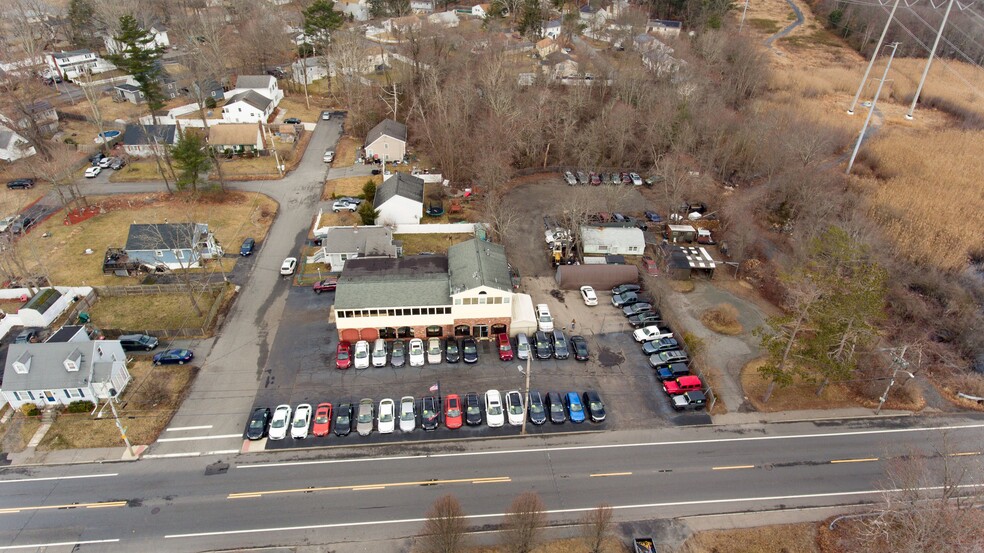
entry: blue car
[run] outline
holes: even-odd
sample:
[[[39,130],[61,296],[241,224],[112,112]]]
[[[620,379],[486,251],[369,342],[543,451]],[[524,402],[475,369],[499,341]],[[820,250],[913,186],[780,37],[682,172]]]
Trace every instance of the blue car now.
[[[189,362],[195,357],[191,350],[183,349],[170,349],[156,354],[153,358],[154,365],[171,364],[175,364],[182,365]]]
[[[571,422],[576,423],[583,423],[585,420],[585,413],[584,408],[578,393],[574,392],[568,392],[565,396],[565,403],[568,410]]]
[[[658,213],[651,211],[645,211],[645,216],[648,221],[658,223],[662,222],[662,217]]]
[[[240,254],[242,256],[248,256],[252,254],[254,250],[255,244],[255,240],[252,238],[246,238],[243,243],[241,247]]]

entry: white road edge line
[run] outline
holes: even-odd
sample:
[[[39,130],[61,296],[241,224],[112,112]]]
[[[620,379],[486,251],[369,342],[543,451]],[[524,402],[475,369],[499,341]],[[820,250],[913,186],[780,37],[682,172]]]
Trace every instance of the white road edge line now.
[[[118,473],[110,473],[106,474],[96,474],[72,476],[50,477],[28,478],[4,480],[0,480],[0,484],[30,482],[53,481],[64,480],[97,478],[118,476]]]
[[[200,436],[196,436],[173,438],[159,438],[156,442],[178,442],[183,441],[206,440],[218,439],[241,438],[242,434],[235,434],[218,435]]]
[[[749,502],[824,498],[846,496],[871,495],[905,491],[901,489],[891,490],[871,490],[806,494],[782,496],[771,496],[687,501],[629,505],[617,505],[610,508],[617,510],[644,509],[729,503],[745,503]],[[334,528],[418,523],[425,522],[426,518],[336,523],[276,528],[262,528],[165,535],[164,539],[195,538],[217,536],[274,532],[317,530]],[[593,507],[545,510],[544,514],[565,514],[595,511],[598,507]],[[503,518],[506,513],[492,513],[490,514],[468,515],[461,517],[466,519]],[[944,486],[919,487],[917,491],[941,490]],[[961,488],[977,488],[975,484],[957,486]]]
[[[212,429],[214,425],[202,425],[198,426],[176,427],[167,428],[165,431],[168,432],[185,431],[196,430],[205,430]]]
[[[120,539],[106,539],[104,540],[72,541],[68,542],[51,543],[23,545],[0,546],[0,550],[31,549],[66,546],[88,545],[92,544],[111,543],[116,543],[120,542]]]
[[[967,425],[875,430],[837,433],[800,434],[783,436],[762,436],[697,440],[686,440],[659,442],[647,442],[624,444],[546,447],[521,449],[429,454],[409,456],[375,457],[287,462],[257,463],[236,465],[236,468],[264,468],[376,461],[388,461],[491,455],[519,454],[602,449],[611,449],[681,445],[704,445],[708,444],[787,439],[808,439],[824,437],[856,436],[910,432],[936,432],[942,430],[952,430],[984,428],[984,424],[971,424]]]
[[[171,458],[194,457],[216,455],[226,455],[239,454],[241,450],[235,449],[228,450],[217,450],[202,452],[170,453],[172,454],[148,454],[141,457],[143,459],[162,459]]]

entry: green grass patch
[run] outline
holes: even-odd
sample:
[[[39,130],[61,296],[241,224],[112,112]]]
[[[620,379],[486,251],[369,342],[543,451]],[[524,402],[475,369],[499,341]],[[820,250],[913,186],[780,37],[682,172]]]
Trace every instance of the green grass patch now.
[[[840,39],[828,31],[823,29],[819,29],[809,34],[798,35],[785,37],[781,39],[785,45],[792,47],[808,48],[820,46],[833,47],[839,47],[844,44]]]
[[[757,30],[767,34],[774,34],[781,30],[780,24],[775,20],[763,18],[751,18],[746,20],[748,25]]]

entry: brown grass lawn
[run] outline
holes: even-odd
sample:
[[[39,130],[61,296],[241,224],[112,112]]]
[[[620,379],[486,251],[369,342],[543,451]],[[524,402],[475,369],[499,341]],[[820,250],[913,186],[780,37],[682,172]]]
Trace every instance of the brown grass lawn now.
[[[362,188],[367,181],[371,180],[378,186],[382,181],[382,175],[376,175],[372,176],[364,176],[346,177],[329,180],[325,183],[322,196],[322,200],[331,200],[332,198],[349,196],[356,197],[362,196]]]
[[[268,176],[280,176],[276,164],[276,159],[271,155],[251,158],[252,159],[244,158],[222,159],[218,160],[221,165],[224,177],[233,180],[237,177],[261,175]]]
[[[451,245],[463,242],[475,237],[472,233],[449,234],[439,233],[441,234],[394,234],[394,240],[403,240],[403,251],[404,255],[413,255],[425,252],[431,252],[441,254],[446,254]]]
[[[589,553],[588,546],[585,541],[579,538],[566,539],[556,540],[545,543],[533,549],[533,553]],[[620,540],[610,537],[602,547],[602,553],[623,553],[626,551],[625,546]],[[509,553],[504,547],[490,546],[488,547],[473,547],[465,549],[465,553]]]
[[[104,95],[97,102],[102,121],[113,121],[120,119],[131,121],[137,118],[148,114],[146,105],[136,105],[129,102],[114,102],[111,95]],[[87,101],[83,100],[73,105],[64,106],[64,111],[70,112],[92,118],[92,112]]]
[[[336,168],[347,167],[354,165],[358,152],[362,145],[362,142],[355,138],[346,136],[341,138],[336,147],[335,154],[335,159],[331,166]]]
[[[816,393],[817,385],[798,380],[791,385],[784,388],[776,387],[768,403],[762,403],[761,399],[769,384],[768,380],[760,376],[757,370],[765,360],[757,360],[749,363],[741,370],[741,380],[743,391],[758,412],[777,412],[789,410],[822,409],[861,407],[860,403],[854,400],[854,396],[846,386],[841,384],[832,384],[826,387],[822,395],[817,398]]]
[[[287,96],[282,100],[278,107],[285,115],[285,117],[295,117],[301,119],[302,122],[315,122],[320,121],[322,111],[326,109],[330,109],[327,101],[320,96],[310,95],[310,108],[306,107],[303,91],[301,92]],[[311,91],[311,87],[309,85],[309,95]]]
[[[131,161],[124,168],[115,171],[110,170],[109,182],[140,182],[162,180],[156,161],[152,159],[144,159]]]
[[[0,451],[7,452],[20,452],[26,448],[30,440],[39,428],[41,424],[39,417],[27,417],[17,411],[8,422],[0,426]]]
[[[260,241],[265,237],[278,208],[277,203],[265,196],[252,193],[229,192],[224,195],[201,195],[195,200],[189,195],[146,194],[105,197],[94,196],[88,198],[90,205],[106,205],[109,211],[73,226],[64,226],[61,215],[57,214],[43,223],[19,242],[26,252],[39,252],[38,256],[24,255],[29,266],[43,261],[55,285],[120,285],[138,283],[137,277],[128,279],[102,274],[103,254],[108,247],[124,247],[130,223],[163,223],[166,218],[171,222],[200,222],[207,223],[225,249],[234,254],[244,238],[250,236]],[[95,252],[89,256],[83,252],[89,247]],[[52,235],[47,238],[41,238],[46,231]],[[233,263],[227,263],[226,270],[231,269]]]
[[[680,549],[680,553],[820,553],[816,540],[816,525],[812,523],[801,523],[799,524],[776,525],[742,529],[704,531],[691,536]]]
[[[202,327],[206,314],[215,301],[221,296],[218,292],[197,293],[195,297],[202,314],[198,315],[193,308],[189,294],[184,293],[174,294],[120,296],[100,296],[98,300],[88,311],[95,326],[102,328],[115,328],[128,330],[153,330]]]
[[[178,407],[185,390],[191,383],[198,369],[192,366],[171,365],[154,367],[148,358],[131,362],[128,368],[132,376],[132,380],[123,395],[121,405],[118,409],[120,420],[126,428],[130,444],[151,444],[166,426]],[[101,419],[93,418],[86,414],[60,414],[37,449],[44,450],[124,446],[123,441],[108,408]]]

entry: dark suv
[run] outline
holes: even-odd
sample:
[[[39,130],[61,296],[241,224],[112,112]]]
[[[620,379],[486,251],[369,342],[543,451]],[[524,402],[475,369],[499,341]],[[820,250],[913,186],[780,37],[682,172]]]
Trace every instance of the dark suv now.
[[[534,340],[537,359],[549,359],[552,355],[552,350],[550,340],[544,331],[537,331],[535,334]]]
[[[32,188],[36,181],[32,178],[21,178],[19,179],[12,180],[7,183],[8,189],[28,189]]]
[[[128,351],[139,350],[150,351],[156,348],[159,344],[158,338],[152,336],[141,334],[133,334],[120,336],[119,339],[124,350]]]

